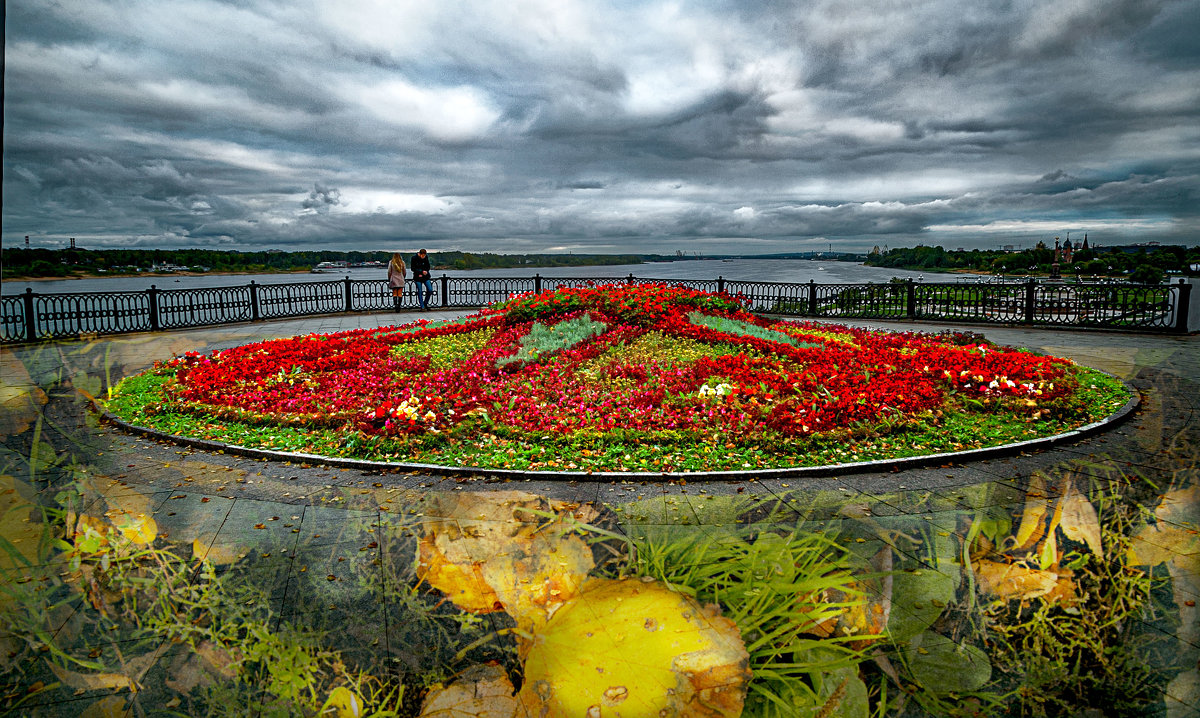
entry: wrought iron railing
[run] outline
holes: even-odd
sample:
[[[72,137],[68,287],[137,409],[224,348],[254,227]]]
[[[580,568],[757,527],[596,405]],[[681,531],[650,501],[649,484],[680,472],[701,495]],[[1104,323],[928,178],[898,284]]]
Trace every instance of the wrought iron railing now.
[[[440,277],[432,280],[432,307],[479,307],[524,292],[610,283],[660,283],[740,296],[752,311],[799,317],[934,320],[1032,326],[1055,326],[1187,333],[1191,285],[1071,284],[1040,282],[1032,279],[1019,283],[902,282],[855,284],[782,283],[716,279],[663,279],[627,277]],[[109,292],[39,294],[28,288],[24,294],[0,296],[0,343],[20,343],[85,335],[152,331],[348,312],[375,312],[419,307],[416,283],[409,282],[401,297],[395,299],[384,280],[353,280],[348,277],[342,280],[204,288]]]

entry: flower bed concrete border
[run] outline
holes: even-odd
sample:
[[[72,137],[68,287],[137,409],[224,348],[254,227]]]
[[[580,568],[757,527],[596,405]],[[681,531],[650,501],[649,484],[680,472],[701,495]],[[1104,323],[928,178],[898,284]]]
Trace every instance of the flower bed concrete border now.
[[[129,433],[203,450],[251,458],[293,462],[380,472],[415,472],[442,476],[494,478],[500,480],[524,480],[528,479],[599,482],[637,480],[731,481],[757,479],[814,478],[856,474],[893,472],[930,466],[1013,456],[1077,441],[1113,428],[1128,419],[1140,404],[1140,393],[1126,381],[1121,382],[1131,396],[1119,410],[1100,420],[1057,435],[957,452],[945,452],[918,456],[825,465],[730,471],[662,472],[629,472],[535,471],[399,462],[385,462],[255,448],[172,434],[128,423],[107,411],[93,398],[92,405],[103,421]]]

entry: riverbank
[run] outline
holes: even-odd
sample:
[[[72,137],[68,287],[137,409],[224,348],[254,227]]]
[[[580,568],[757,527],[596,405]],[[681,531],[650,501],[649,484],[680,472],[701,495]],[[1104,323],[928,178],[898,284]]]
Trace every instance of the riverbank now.
[[[310,274],[311,270],[301,269],[290,270],[248,270],[197,272],[191,271],[120,273],[89,274],[64,276],[43,276],[5,275],[0,277],[0,281],[7,282],[30,282],[69,281],[112,278],[117,279],[150,277],[167,279],[180,277],[233,276],[272,274],[281,275]]]
[[[359,272],[366,270],[386,274],[386,267],[357,267],[317,272],[303,268],[283,270],[264,269],[260,270],[237,270],[198,272],[192,271],[120,273],[116,272],[97,274],[75,274],[67,276],[45,276],[6,275],[0,276],[1,282],[37,282],[106,279],[155,278],[166,279],[184,277],[192,277],[266,275],[309,275],[328,276],[332,275],[343,276],[349,272]],[[566,265],[544,264],[528,264],[517,267],[505,267],[483,268],[504,270],[521,269],[556,269],[566,267],[578,267],[597,268],[628,265],[593,264]],[[468,269],[462,269],[447,265],[433,265],[432,270],[436,272],[459,271],[479,271]]]

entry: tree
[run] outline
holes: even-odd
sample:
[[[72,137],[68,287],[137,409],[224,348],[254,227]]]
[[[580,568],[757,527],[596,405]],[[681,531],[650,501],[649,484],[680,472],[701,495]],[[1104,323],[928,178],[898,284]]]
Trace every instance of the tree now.
[[[1146,263],[1138,265],[1130,274],[1129,279],[1132,283],[1142,284],[1161,284],[1164,278],[1164,273],[1162,269],[1151,264]]]

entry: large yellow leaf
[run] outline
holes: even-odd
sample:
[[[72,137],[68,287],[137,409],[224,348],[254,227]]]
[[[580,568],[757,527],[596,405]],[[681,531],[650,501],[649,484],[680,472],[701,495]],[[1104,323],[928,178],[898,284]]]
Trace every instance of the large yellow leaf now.
[[[205,561],[217,565],[231,564],[248,554],[248,549],[239,545],[228,543],[209,544],[201,539],[194,539],[192,544],[193,556],[200,561]]]
[[[503,669],[495,664],[489,664],[468,669],[457,681],[447,687],[436,686],[430,690],[423,703],[420,718],[513,718],[517,708],[517,702],[514,696],[514,687]]]
[[[1034,473],[1031,477],[1026,500],[1020,523],[1015,536],[1016,547],[1024,549],[1032,546],[1044,535],[1044,520],[1049,507],[1049,503],[1046,497],[1046,483],[1044,477],[1039,473]]]
[[[486,613],[504,610],[500,600],[483,575],[482,562],[472,562],[456,563],[448,559],[438,546],[438,534],[428,534],[417,542],[417,577],[446,595],[460,609],[473,613]]]
[[[1172,490],[1165,494],[1155,509],[1156,523],[1143,525],[1131,538],[1128,549],[1127,562],[1131,565],[1157,565],[1168,561],[1182,570],[1200,572],[1200,534],[1197,530],[1197,525],[1200,521],[1200,485]]]
[[[1126,560],[1127,565],[1134,566],[1142,565],[1155,566],[1172,560],[1176,553],[1170,548],[1183,533],[1177,529],[1170,529],[1163,531],[1160,526],[1147,524],[1142,526],[1130,539],[1127,549]]]
[[[1164,495],[1159,505],[1155,509],[1156,516],[1161,520],[1195,529],[1200,529],[1200,485],[1186,487],[1173,490]]]
[[[134,692],[138,690],[137,686],[129,676],[118,673],[77,673],[61,667],[51,662],[46,661],[51,670],[62,683],[71,688],[81,690],[127,689]]]
[[[1060,498],[1059,507],[1061,514],[1061,527],[1065,536],[1070,539],[1085,543],[1098,558],[1103,558],[1103,550],[1098,516],[1092,503],[1079,491],[1068,483],[1068,491]]]
[[[731,718],[741,715],[750,675],[747,653],[736,625],[712,606],[702,607],[694,600],[654,581],[593,579],[585,584],[582,592],[559,609],[540,632],[535,635],[525,663],[525,682],[518,696],[523,715],[557,718],[600,716],[607,718],[640,718],[665,715],[681,718]]]
[[[40,414],[41,407],[49,401],[43,390],[35,385],[23,363],[9,349],[0,349],[0,394],[0,437],[13,436],[25,432]]]
[[[572,534],[560,535],[545,531],[540,531],[531,536],[528,543],[517,544],[519,553],[512,554],[507,560],[495,559],[485,562],[481,567],[483,577],[507,612],[516,620],[518,627],[528,633],[533,632],[543,626],[561,605],[577,594],[593,565],[591,549],[580,537]]]
[[[417,546],[417,575],[464,610],[479,613],[506,610],[526,632],[544,623],[559,605],[574,596],[594,564],[588,545],[555,512],[553,520],[546,516],[556,510],[575,515],[577,505],[552,504],[538,496],[515,491],[445,495],[432,500],[429,512],[439,517],[428,524]]]
[[[334,718],[361,718],[363,714],[363,702],[361,697],[347,686],[339,686],[333,689],[320,710],[319,715]]]
[[[115,509],[109,509],[105,514],[126,539],[136,544],[143,545],[148,545],[154,541],[157,536],[157,524],[154,518],[148,514],[143,512],[132,513]]]
[[[1058,574],[1052,571],[1039,570],[1015,564],[1010,564],[981,559],[973,565],[980,590],[985,593],[1009,600],[1019,599],[1024,600],[1048,594],[1054,589],[1059,579]]]

